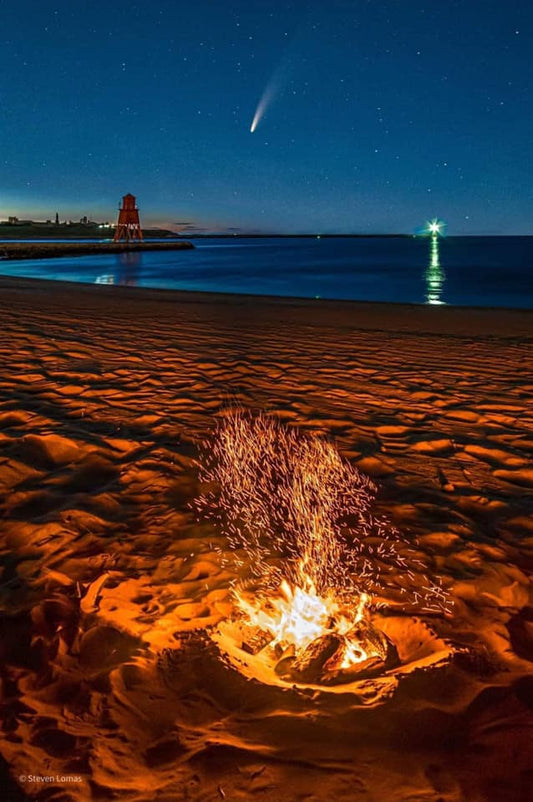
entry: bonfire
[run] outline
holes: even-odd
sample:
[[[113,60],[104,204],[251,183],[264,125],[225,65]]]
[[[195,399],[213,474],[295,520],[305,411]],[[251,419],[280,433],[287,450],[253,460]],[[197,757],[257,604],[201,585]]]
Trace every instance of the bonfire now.
[[[206,488],[195,504],[199,512],[217,522],[228,539],[231,567],[238,575],[231,590],[235,608],[230,630],[243,652],[271,663],[277,676],[286,681],[328,685],[376,675],[398,664],[397,647],[375,623],[376,612],[390,606],[415,608],[420,612],[446,611],[447,597],[440,585],[428,580],[415,550],[385,518],[374,512],[377,489],[371,479],[342,457],[332,441],[282,424],[275,416],[234,411],[221,419],[213,438],[206,445],[199,475]],[[228,562],[227,551],[220,558]]]

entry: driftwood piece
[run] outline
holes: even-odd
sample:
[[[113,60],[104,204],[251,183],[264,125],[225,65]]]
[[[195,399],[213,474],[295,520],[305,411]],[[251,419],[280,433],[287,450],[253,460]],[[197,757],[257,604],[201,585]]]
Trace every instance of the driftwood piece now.
[[[357,642],[363,651],[370,656],[376,655],[380,657],[382,661],[386,660],[389,649],[390,642],[385,635],[369,623],[362,621],[355,625],[346,635],[346,640],[350,642]]]
[[[275,673],[279,676],[284,679],[293,679],[292,671],[292,667],[295,661],[295,657],[292,655],[286,657],[282,657],[276,664],[274,668]]]
[[[357,638],[364,651],[368,654],[368,658],[347,668],[338,668],[332,667],[330,671],[327,664],[320,679],[321,684],[330,685],[345,684],[377,676],[397,666],[400,662],[396,647],[385,634],[378,630],[370,624],[360,623],[347,634],[348,639]]]
[[[335,634],[331,633],[327,633],[312,642],[293,660],[290,670],[290,677],[296,681],[311,682],[318,681],[322,673],[323,668],[326,663],[338,650],[342,644],[342,638]]]
[[[377,676],[397,666],[400,662],[396,648],[386,635],[368,623],[362,621],[344,636],[328,633],[312,641],[296,658],[291,651],[277,654],[280,658],[275,667],[276,674],[287,681],[328,685],[345,684]],[[355,647],[359,646],[362,653],[369,656],[347,668],[338,668],[346,642]]]
[[[256,655],[272,641],[272,635],[258,627],[254,627],[252,628],[247,628],[241,644],[241,649],[251,655]]]
[[[320,684],[327,685],[334,685],[345,684],[373,677],[378,675],[385,671],[385,662],[378,656],[374,655],[346,669],[338,668],[340,669],[324,670],[320,678]]]

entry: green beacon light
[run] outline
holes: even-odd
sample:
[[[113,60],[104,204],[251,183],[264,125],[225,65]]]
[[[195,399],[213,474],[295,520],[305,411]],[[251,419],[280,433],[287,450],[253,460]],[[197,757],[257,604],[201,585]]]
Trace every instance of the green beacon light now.
[[[441,234],[445,223],[435,218],[427,223],[427,232],[433,236],[437,236]]]

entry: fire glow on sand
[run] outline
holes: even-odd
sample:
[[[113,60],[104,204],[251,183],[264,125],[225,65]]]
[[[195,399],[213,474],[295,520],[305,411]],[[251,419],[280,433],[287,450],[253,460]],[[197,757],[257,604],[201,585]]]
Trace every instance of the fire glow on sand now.
[[[206,445],[200,476],[205,490],[196,502],[197,511],[218,523],[229,542],[236,577],[232,591],[235,613],[231,621],[221,624],[214,638],[223,652],[234,653],[227,643],[238,644],[241,664],[255,660],[272,669],[269,676],[280,682],[333,686],[375,676],[400,664],[402,648],[389,635],[391,614],[444,614],[450,601],[439,582],[431,581],[413,546],[384,517],[374,512],[376,485],[340,455],[332,441],[285,426],[273,416],[236,411],[221,418],[212,441]]]

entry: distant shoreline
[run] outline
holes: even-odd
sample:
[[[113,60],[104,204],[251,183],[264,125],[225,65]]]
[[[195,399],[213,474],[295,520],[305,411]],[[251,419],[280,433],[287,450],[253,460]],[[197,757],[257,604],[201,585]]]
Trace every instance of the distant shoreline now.
[[[427,239],[432,236],[428,233],[415,233],[407,234],[403,233],[389,234],[364,233],[350,234],[282,234],[277,233],[261,234],[203,234],[189,233],[185,235],[193,239],[287,239],[295,238],[322,239],[338,239],[342,238],[371,239]],[[496,238],[533,238],[533,234],[439,234],[439,240],[452,239]],[[178,233],[176,237],[182,237]]]
[[[361,233],[355,234],[301,234],[297,233],[293,234],[281,234],[277,233],[261,234],[198,234],[192,233],[186,235],[194,239],[209,239],[213,238],[220,239],[255,239],[262,238],[266,239],[273,238],[305,238],[316,239],[339,238],[411,238],[416,235],[410,234],[365,234]]]
[[[17,260],[40,259],[98,254],[114,254],[131,252],[180,250],[193,249],[194,245],[190,241],[183,240],[168,242],[153,242],[149,241],[139,242],[88,242],[84,243],[66,242],[61,243],[44,241],[19,243],[0,243],[0,260]]]
[[[26,222],[12,223],[1,221],[0,226],[0,240],[12,240],[16,241],[25,240],[106,240],[112,238],[115,233],[115,226],[108,224],[101,224],[93,223],[49,224],[37,222],[25,223]],[[142,232],[145,239],[174,239],[178,236],[176,232],[167,229],[157,228],[143,228]]]

